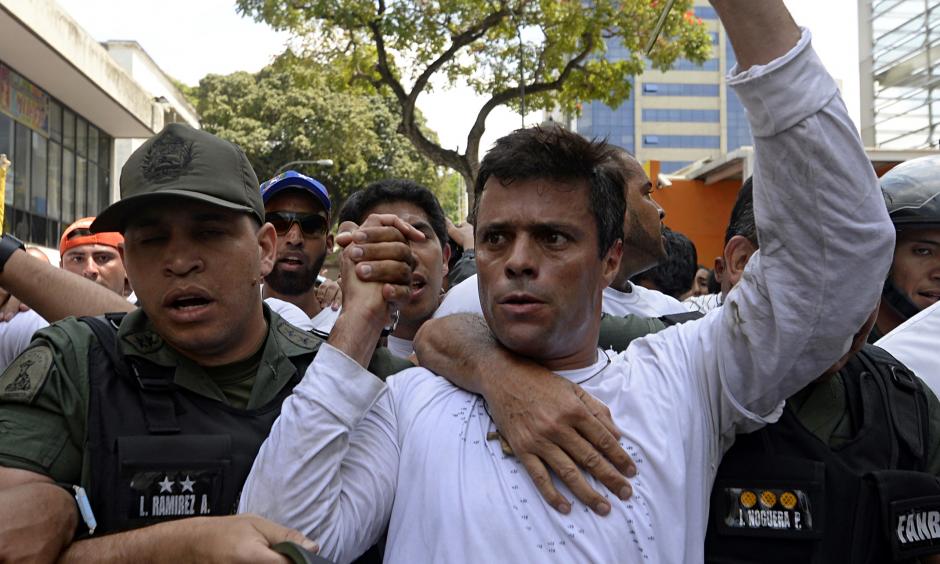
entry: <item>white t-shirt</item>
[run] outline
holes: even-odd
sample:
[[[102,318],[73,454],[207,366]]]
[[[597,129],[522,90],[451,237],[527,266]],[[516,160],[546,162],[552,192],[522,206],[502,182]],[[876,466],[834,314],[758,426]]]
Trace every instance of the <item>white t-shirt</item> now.
[[[328,335],[332,330],[334,324],[339,315],[341,309],[336,311],[329,307],[323,308],[318,314],[311,318],[298,306],[292,303],[276,298],[270,297],[265,299],[270,308],[283,318],[296,327],[309,331],[314,330]]]
[[[402,339],[388,334],[387,341],[387,347],[394,356],[407,360],[414,352],[413,340]]]
[[[627,294],[609,287],[603,291],[602,311],[610,315],[623,316],[630,314],[646,317],[658,317],[670,314],[687,313],[688,309],[677,300],[660,292],[652,290],[630,283],[632,291]],[[432,317],[437,318],[459,313],[469,313],[483,316],[482,307],[479,292],[477,275],[474,275],[447,291],[441,304]]]
[[[27,349],[35,332],[49,326],[48,322],[33,310],[18,313],[10,322],[0,322],[0,373],[20,354]],[[132,292],[126,299],[136,305],[136,294]]]
[[[782,58],[730,80],[748,111],[756,144],[754,207],[767,255],[757,252],[749,261],[741,283],[727,295],[727,305],[702,318],[635,341],[608,366],[600,353],[596,365],[564,374],[607,405],[624,435],[622,443],[639,467],[632,498],[624,503],[611,496],[612,515],[599,518],[555,481],[572,502],[572,513],[563,516],[546,505],[519,463],[485,438],[492,425],[483,400],[422,368],[408,369],[382,382],[339,351],[325,344],[291,395],[258,454],[242,494],[240,508],[297,529],[320,543],[322,555],[347,563],[375,542],[389,523],[385,562],[702,562],[709,496],[719,460],[736,434],[776,419],[785,399],[809,383],[847,351],[853,336],[875,306],[891,261],[895,237],[874,173],[834,84],[809,46],[805,30],[799,45]],[[819,241],[839,241],[841,253]],[[792,165],[806,151],[815,159]],[[599,492],[607,489],[588,477]]]
[[[4,371],[14,359],[26,349],[32,340],[33,334],[37,331],[48,326],[48,322],[33,310],[19,313],[7,322],[0,322],[0,374]]]
[[[689,312],[698,312],[704,315],[716,308],[721,306],[722,302],[721,294],[720,293],[697,296],[692,296],[683,301],[682,304],[687,307]]]
[[[908,367],[927,384],[936,395],[940,396],[940,326],[940,303],[937,303],[923,310],[903,323],[877,341],[876,345],[885,349]]]
[[[603,296],[602,311],[610,315],[619,316],[624,316],[631,314],[647,317],[658,317],[671,314],[688,313],[688,309],[680,302],[674,298],[655,290],[651,290],[636,284],[630,283],[631,292],[622,292],[611,287],[604,288]]]
[[[326,335],[330,334],[336,321],[341,313],[342,309],[334,310],[330,307],[323,308],[316,316],[310,319],[314,330]]]
[[[313,329],[313,324],[310,317],[298,306],[290,302],[273,297],[269,297],[264,300],[271,310],[294,326],[304,330],[309,331]]]

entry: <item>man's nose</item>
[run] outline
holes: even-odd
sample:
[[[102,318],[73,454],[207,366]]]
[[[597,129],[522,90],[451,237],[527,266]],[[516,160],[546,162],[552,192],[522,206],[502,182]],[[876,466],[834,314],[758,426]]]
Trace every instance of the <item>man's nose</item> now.
[[[534,277],[538,273],[537,264],[537,251],[533,241],[528,237],[525,236],[521,237],[517,237],[513,242],[504,266],[506,277],[513,278],[520,276],[525,276]]]

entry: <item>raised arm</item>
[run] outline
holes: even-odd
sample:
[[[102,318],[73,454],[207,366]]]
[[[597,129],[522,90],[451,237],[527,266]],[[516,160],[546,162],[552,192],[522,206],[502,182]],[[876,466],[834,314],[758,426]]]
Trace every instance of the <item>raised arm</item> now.
[[[894,236],[873,169],[838,93],[837,87],[810,46],[809,32],[798,31],[781,0],[713,0],[741,63],[730,82],[748,113],[755,144],[754,206],[760,249],[749,261],[741,283],[731,291],[719,312],[693,327],[680,327],[680,333],[693,340],[706,325],[714,341],[702,354],[698,382],[717,410],[717,429],[723,436],[733,432],[734,425],[745,420],[759,421],[772,413],[780,402],[821,374],[842,355],[875,306],[891,260]]]
[[[119,295],[98,284],[72,273],[31,257],[25,251],[16,251],[10,257],[0,273],[0,285],[51,323],[69,316],[94,316],[112,312],[130,312],[136,307]]]
[[[386,304],[399,302],[410,294],[410,251],[405,238],[423,235],[393,216],[371,216],[361,228],[337,235],[337,242],[345,248],[341,255],[344,305],[327,344],[321,348],[306,374],[282,406],[282,412],[260,450],[243,490],[239,511],[250,511],[297,529],[318,542],[324,555],[340,562],[351,561],[375,542],[385,529],[390,515],[397,481],[399,452],[395,413],[385,384],[365,369],[388,315]],[[397,285],[366,282],[362,279],[393,279],[396,271],[401,273]]]
[[[626,478],[636,475],[636,466],[618,443],[619,432],[613,422],[608,409],[578,386],[531,361],[513,354],[496,342],[482,318],[476,315],[460,314],[426,321],[415,337],[415,349],[420,365],[445,376],[456,385],[485,397],[497,427],[515,455],[522,462],[546,501],[562,514],[570,511],[570,502],[555,489],[546,467],[550,467],[581,501],[603,516],[611,509],[603,495],[590,487],[578,467],[583,467],[623,500],[631,496],[632,490]]]

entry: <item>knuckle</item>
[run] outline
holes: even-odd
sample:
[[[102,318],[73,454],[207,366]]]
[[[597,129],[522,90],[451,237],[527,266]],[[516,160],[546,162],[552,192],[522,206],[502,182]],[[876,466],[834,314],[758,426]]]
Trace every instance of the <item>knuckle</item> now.
[[[591,451],[586,455],[582,457],[582,466],[587,469],[593,471],[598,469],[601,466],[603,458],[595,451]]]
[[[614,440],[609,434],[604,434],[595,443],[596,447],[602,451],[607,452],[614,451],[618,445]]]
[[[558,475],[560,479],[564,482],[568,484],[572,484],[578,482],[581,478],[581,473],[576,467],[572,466],[566,466],[559,469]]]

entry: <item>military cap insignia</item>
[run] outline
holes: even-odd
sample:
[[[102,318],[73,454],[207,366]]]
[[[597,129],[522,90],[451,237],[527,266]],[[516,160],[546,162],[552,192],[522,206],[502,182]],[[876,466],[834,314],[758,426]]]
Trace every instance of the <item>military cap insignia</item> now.
[[[53,361],[52,351],[47,346],[38,346],[25,351],[11,363],[0,377],[0,400],[24,403],[30,403],[42,387],[50,371]]]
[[[172,133],[165,133],[155,140],[148,150],[141,162],[142,174],[148,180],[155,182],[167,181],[176,179],[189,168],[192,160],[192,142],[186,141]]]
[[[313,349],[319,340],[309,333],[297,328],[285,321],[281,320],[278,324],[277,331],[295,345],[308,349]]]

